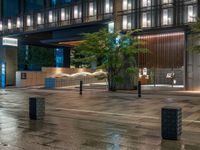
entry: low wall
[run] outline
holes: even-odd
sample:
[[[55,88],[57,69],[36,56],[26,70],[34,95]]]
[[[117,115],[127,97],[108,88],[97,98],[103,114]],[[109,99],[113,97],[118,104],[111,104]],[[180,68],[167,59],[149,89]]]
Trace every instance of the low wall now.
[[[75,78],[66,78],[68,77],[62,78],[46,78],[45,81],[45,88],[49,89],[54,88],[61,87],[70,86],[79,85],[81,80],[82,82],[83,80],[83,84],[98,83],[106,82],[105,78],[104,80],[98,80],[98,79],[94,77],[91,77],[87,76],[89,77]]]
[[[38,86],[44,86],[45,82],[45,78],[47,78],[52,75],[57,74],[63,73],[68,74],[72,74],[82,72],[94,72],[94,71],[90,69],[74,68],[48,68],[44,67],[43,69],[42,67],[42,71],[17,71],[16,74],[16,87],[21,87]]]

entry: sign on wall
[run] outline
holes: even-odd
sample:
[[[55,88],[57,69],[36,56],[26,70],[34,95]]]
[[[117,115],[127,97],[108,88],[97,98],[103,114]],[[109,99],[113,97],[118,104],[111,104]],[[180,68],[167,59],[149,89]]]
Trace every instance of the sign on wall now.
[[[26,80],[27,78],[27,73],[21,73],[21,78],[22,80]]]
[[[18,39],[13,38],[9,38],[3,37],[2,40],[2,45],[8,46],[12,46],[17,47],[18,45]]]

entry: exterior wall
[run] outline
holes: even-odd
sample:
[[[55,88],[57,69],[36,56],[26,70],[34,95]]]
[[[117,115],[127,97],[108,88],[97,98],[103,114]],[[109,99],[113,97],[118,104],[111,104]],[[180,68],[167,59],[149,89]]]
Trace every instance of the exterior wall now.
[[[155,73],[156,79],[155,84],[172,84],[172,80],[170,79],[166,79],[167,73],[175,72],[173,73],[175,73],[175,77],[174,80],[176,80],[176,84],[173,85],[183,85],[184,83],[183,84],[184,76],[184,69],[182,68],[174,68],[176,69],[169,68],[165,68],[163,69],[156,69],[156,75]]]
[[[187,54],[188,52],[186,64],[187,68],[186,75],[186,89],[189,90],[200,90],[200,54],[193,52],[188,51]],[[188,40],[187,38],[188,44],[188,48],[189,50],[192,45],[200,44],[200,38],[198,38],[196,37],[200,35],[188,35]]]
[[[63,74],[74,74],[80,72],[93,72],[93,71],[89,69],[85,69],[65,68],[46,68],[44,67],[41,72],[33,71],[17,71],[16,74],[16,87],[22,87],[39,86],[43,86],[45,81],[45,78],[48,78],[49,76]],[[25,77],[26,78],[22,78],[23,75],[21,74],[25,74]]]
[[[184,32],[168,32],[170,33],[153,34],[149,34],[143,35],[139,37],[144,44],[143,47],[148,49],[149,52],[142,54],[139,55],[139,64],[140,68],[146,68],[144,67],[151,68],[180,68],[184,65],[184,61],[185,41],[185,36]]]

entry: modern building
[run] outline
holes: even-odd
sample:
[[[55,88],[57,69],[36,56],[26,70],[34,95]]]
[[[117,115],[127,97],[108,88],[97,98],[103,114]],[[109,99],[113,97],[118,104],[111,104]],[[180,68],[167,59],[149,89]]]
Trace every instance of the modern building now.
[[[142,29],[141,33],[137,35],[140,39],[145,41],[145,45],[151,52],[139,55],[138,59],[140,70],[140,78],[144,84],[169,84],[172,82],[177,85],[182,85],[188,89],[195,90],[200,87],[200,76],[199,57],[195,54],[190,54],[187,50],[188,45],[192,45],[192,39],[188,31],[188,24],[195,22],[197,17],[200,17],[200,0],[0,0],[0,34],[2,38],[2,43],[0,51],[2,66],[6,65],[6,84],[11,85],[15,83],[15,72],[17,69],[17,50],[24,46],[33,45],[52,48],[56,49],[58,58],[57,66],[70,67],[70,49],[81,42],[82,38],[80,34],[86,32],[95,32],[102,28],[107,28],[111,31],[115,30],[119,31],[135,29]],[[171,77],[175,77],[173,81]]]

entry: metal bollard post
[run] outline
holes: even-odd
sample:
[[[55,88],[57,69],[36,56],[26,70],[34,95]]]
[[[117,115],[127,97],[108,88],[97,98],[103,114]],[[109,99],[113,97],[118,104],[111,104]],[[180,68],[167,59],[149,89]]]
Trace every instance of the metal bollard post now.
[[[137,86],[138,93],[138,97],[141,97],[141,81],[138,81],[138,88]]]
[[[80,81],[80,95],[82,95],[83,87],[83,81]]]

